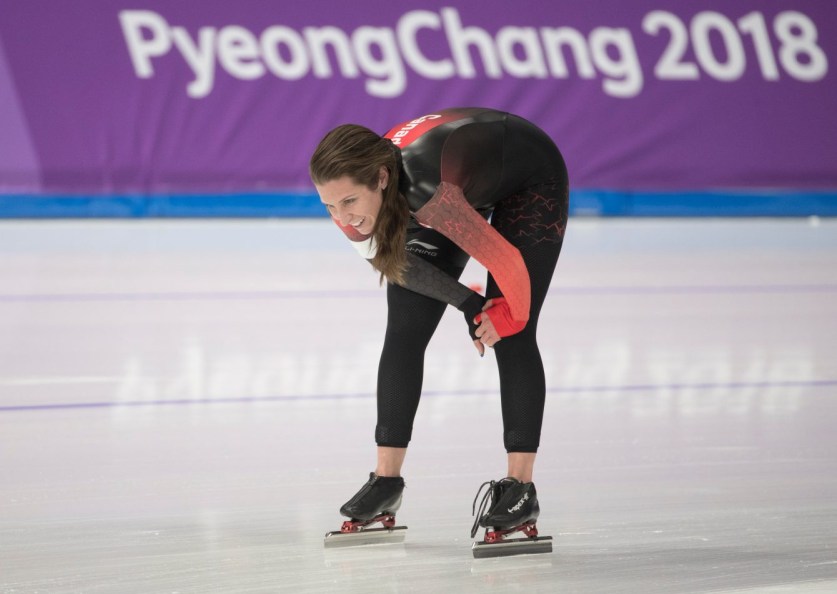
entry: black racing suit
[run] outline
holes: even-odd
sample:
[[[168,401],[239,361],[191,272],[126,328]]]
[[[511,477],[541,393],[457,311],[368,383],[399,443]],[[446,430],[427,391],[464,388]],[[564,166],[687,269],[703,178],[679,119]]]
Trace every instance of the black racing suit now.
[[[376,443],[380,446],[407,447],[421,392],[425,350],[448,303],[464,311],[469,319],[483,300],[458,280],[470,256],[475,258],[489,270],[485,298],[504,298],[517,329],[494,345],[500,377],[505,448],[510,452],[536,452],[539,444],[545,399],[544,369],[536,341],[538,317],[560,253],[567,222],[568,202],[568,179],[565,163],[557,147],[543,131],[520,117],[487,108],[446,109],[397,125],[385,135],[400,147],[403,165],[399,177],[399,191],[406,197],[412,214],[405,244],[409,265],[403,285],[387,284],[388,323],[378,374]]]

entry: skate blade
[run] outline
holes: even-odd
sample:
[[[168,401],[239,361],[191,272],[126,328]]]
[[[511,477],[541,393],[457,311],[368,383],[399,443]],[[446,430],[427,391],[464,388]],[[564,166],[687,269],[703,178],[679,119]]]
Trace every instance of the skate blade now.
[[[474,558],[478,559],[527,554],[551,553],[553,549],[552,544],[552,537],[548,536],[540,537],[536,537],[504,540],[493,543],[479,542],[474,542],[472,549]]]
[[[339,531],[334,531],[326,533],[324,543],[325,548],[332,548],[379,544],[395,544],[404,542],[407,528],[406,526],[396,526],[392,528],[376,528],[361,530],[357,532],[350,533],[346,533]]]

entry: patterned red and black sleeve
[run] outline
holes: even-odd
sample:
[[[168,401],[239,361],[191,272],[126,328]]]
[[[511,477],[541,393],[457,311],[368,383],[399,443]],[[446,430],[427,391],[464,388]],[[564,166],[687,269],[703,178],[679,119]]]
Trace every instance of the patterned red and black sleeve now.
[[[411,252],[407,252],[408,267],[404,275],[404,281],[399,285],[411,291],[453,306],[463,313],[472,339],[478,339],[475,333],[479,324],[478,317],[485,303],[485,297],[460,283],[456,279],[434,265]]]
[[[400,285],[409,290],[448,304],[458,309],[462,309],[467,300],[478,294],[471,289],[460,283],[454,278],[432,264],[411,252],[407,252],[408,266],[404,276],[404,280]]]
[[[415,213],[416,220],[423,225],[430,227],[444,235],[488,269],[494,278],[507,303],[513,320],[523,323],[528,322],[531,297],[530,279],[525,263],[518,249],[512,245],[495,229],[468,203],[461,188],[449,182],[442,182],[431,199]]]
[[[403,287],[420,294],[451,305],[460,310],[468,309],[468,313],[478,301],[481,305],[483,300],[481,296],[435,266],[412,253],[407,251],[408,267],[404,275],[404,281],[400,283]],[[371,260],[376,252],[376,245],[372,237],[358,232],[354,227],[341,225],[336,219],[332,219],[348,238],[355,249],[367,260]]]

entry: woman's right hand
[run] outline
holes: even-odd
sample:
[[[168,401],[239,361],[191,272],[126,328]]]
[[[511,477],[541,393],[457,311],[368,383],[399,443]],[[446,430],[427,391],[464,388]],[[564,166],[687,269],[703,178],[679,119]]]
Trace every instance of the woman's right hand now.
[[[493,348],[495,344],[501,340],[501,338],[492,321],[488,315],[484,313],[479,313],[479,324],[475,332],[477,339],[473,342],[481,356],[484,356],[485,346]],[[489,299],[485,303],[482,309],[484,312],[493,306],[493,299]]]

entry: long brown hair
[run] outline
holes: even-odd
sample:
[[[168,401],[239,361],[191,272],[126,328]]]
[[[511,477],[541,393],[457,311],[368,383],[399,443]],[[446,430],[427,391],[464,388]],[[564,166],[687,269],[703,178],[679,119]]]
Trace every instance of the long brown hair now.
[[[406,252],[404,248],[409,209],[406,199],[399,194],[400,150],[389,140],[362,126],[347,123],[334,129],[321,140],[310,160],[309,171],[312,180],[317,186],[347,175],[355,183],[373,190],[378,187],[380,168],[385,167],[389,174],[387,185],[383,190],[382,204],[372,231],[372,238],[378,248],[371,262],[373,266],[381,275],[381,283],[385,277],[391,282],[401,283],[407,267]]]

